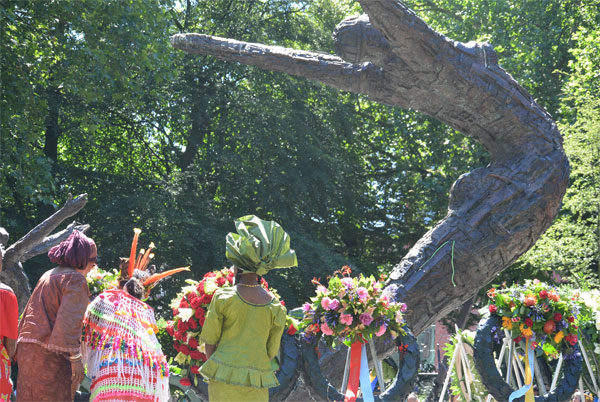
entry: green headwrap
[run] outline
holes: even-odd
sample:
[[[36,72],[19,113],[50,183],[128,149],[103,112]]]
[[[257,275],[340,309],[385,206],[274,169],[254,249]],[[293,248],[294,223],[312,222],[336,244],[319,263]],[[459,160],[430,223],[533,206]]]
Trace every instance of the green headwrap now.
[[[276,221],[265,221],[253,215],[248,215],[234,221],[237,233],[229,233],[226,237],[226,258],[241,269],[254,272],[259,275],[264,275],[271,269],[297,266],[297,258],[294,250],[290,249],[290,237]]]

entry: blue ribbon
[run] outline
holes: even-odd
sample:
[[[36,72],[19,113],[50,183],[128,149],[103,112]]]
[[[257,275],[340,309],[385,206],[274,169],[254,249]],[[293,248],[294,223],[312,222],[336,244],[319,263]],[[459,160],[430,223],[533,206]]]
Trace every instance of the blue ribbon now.
[[[367,358],[366,349],[365,345],[362,345],[361,357],[360,376],[360,386],[362,393],[363,401],[368,402],[374,402],[373,392],[371,388],[371,384]]]
[[[530,388],[531,388],[533,384],[534,374],[534,349],[529,346],[527,351],[530,370],[532,376],[531,379],[531,383],[527,384],[521,388],[511,393],[509,397],[509,402],[511,402],[515,399],[519,398],[525,395]]]

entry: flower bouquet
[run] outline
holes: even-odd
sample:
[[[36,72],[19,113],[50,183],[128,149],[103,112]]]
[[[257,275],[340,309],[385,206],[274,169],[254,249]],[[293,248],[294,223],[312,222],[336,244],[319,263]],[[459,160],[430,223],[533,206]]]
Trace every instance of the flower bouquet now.
[[[96,266],[87,274],[86,278],[89,290],[92,296],[92,299],[99,295],[102,292],[106,290],[118,287],[119,272],[114,269],[110,271],[103,270]]]
[[[201,366],[207,359],[204,349],[204,344],[200,344],[200,336],[208,308],[215,292],[218,288],[234,286],[234,272],[232,268],[223,268],[223,269],[206,273],[201,281],[186,280],[187,286],[183,287],[177,297],[172,300],[171,305],[173,312],[173,320],[167,322],[166,331],[174,340],[173,348],[178,352],[174,360],[183,367],[189,367],[190,372],[197,375]],[[288,333],[293,334],[298,327],[292,318],[288,316]],[[274,289],[269,289],[268,282],[261,277],[261,285],[279,300],[279,296]],[[184,368],[182,375],[185,385],[189,385],[186,377],[188,371]],[[282,305],[286,304],[281,300]]]
[[[531,280],[522,285],[515,285],[501,289],[491,288],[487,293],[490,300],[488,307],[490,313],[500,316],[502,322],[501,327],[509,332],[512,340],[524,349],[523,343],[530,342],[532,348],[543,354],[549,359],[557,358],[559,354],[563,353],[567,355],[575,353],[573,346],[578,342],[578,306],[574,298],[569,295],[567,291],[550,286],[538,280]],[[503,335],[498,327],[497,339]]]
[[[388,336],[395,339],[399,334],[405,334],[404,328],[405,324],[403,314],[407,308],[406,304],[397,302],[391,293],[383,291],[383,277],[378,281],[372,276],[366,277],[361,274],[357,277],[350,277],[351,269],[345,265],[340,271],[336,271],[329,280],[326,287],[315,278],[312,282],[317,286],[316,296],[311,298],[311,302],[303,305],[304,316],[301,326],[304,330],[304,338],[308,343],[320,332],[329,346],[334,347],[338,340],[349,346],[355,342],[363,343],[374,337]]]

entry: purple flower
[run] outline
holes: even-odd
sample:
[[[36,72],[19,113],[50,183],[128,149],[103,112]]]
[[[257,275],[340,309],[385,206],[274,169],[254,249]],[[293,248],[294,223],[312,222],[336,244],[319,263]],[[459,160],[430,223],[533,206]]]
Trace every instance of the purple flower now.
[[[369,314],[364,313],[359,316],[359,321],[360,319],[361,323],[367,326],[373,321],[373,317]]]

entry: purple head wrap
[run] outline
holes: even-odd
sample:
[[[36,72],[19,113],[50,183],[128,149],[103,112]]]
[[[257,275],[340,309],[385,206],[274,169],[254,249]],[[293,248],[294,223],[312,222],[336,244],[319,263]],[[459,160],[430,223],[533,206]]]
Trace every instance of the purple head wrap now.
[[[53,263],[79,269],[83,269],[87,264],[92,253],[95,243],[92,239],[81,232],[74,230],[68,238],[59,244],[51,248],[47,255]]]

